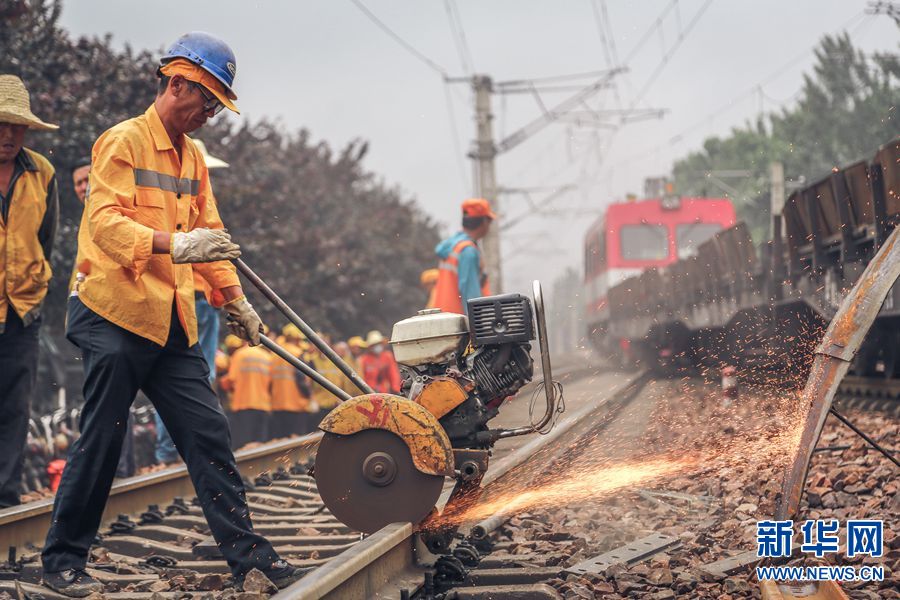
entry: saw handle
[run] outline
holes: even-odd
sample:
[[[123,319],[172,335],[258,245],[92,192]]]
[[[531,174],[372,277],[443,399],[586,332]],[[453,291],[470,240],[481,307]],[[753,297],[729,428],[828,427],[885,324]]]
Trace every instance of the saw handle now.
[[[343,401],[350,400],[352,396],[334,384],[310,366],[293,355],[270,338],[263,334],[260,335],[261,344],[310,378],[329,392]]]
[[[242,260],[238,258],[232,260],[238,271],[251,281],[258,290],[296,326],[300,329],[303,333],[322,353],[330,361],[364,394],[376,393],[327,343],[304,321]],[[322,384],[329,392],[342,400],[347,400],[350,396],[343,391],[339,394],[335,392],[338,388],[332,384],[330,388]],[[293,361],[289,361],[295,367],[300,368]]]

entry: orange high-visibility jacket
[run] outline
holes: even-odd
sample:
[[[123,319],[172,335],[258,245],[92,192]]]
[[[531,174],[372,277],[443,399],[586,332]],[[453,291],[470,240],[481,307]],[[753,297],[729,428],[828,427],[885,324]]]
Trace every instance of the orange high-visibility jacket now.
[[[216,289],[240,284],[234,267],[229,261],[189,264],[173,264],[169,254],[152,254],[153,231],[184,232],[197,228],[222,228],[203,156],[188,137],[182,137],[181,160],[166,132],[155,108],[152,104],[143,115],[120,123],[100,136],[93,149],[90,185],[78,237],[79,257],[86,265],[87,275],[79,293],[81,301],[93,311],[116,325],[161,345],[165,344],[170,331],[173,300],[190,346],[198,341],[194,300],[194,269]]]
[[[271,411],[308,412],[309,407],[309,400],[302,395],[296,383],[297,370],[278,355],[271,353],[270,358],[271,392],[272,397],[271,404]],[[295,357],[300,357],[300,348],[286,341],[281,346]]]
[[[22,170],[15,181],[11,196],[8,200],[8,213],[5,218],[0,213],[0,333],[5,327],[8,310],[14,310],[26,326],[30,325],[39,315],[52,273],[49,261],[58,218],[58,201],[54,169],[50,162],[38,153],[23,148],[16,158]]]
[[[401,380],[398,366],[390,350],[384,350],[378,355],[368,351],[359,358],[359,363],[363,378],[376,393],[400,393]]]
[[[232,412],[243,410],[254,410],[271,411],[271,390],[270,357],[268,352],[260,347],[245,346],[235,351],[231,358],[228,376],[233,388],[230,407]]]
[[[476,244],[470,239],[463,239],[456,244],[449,255],[439,263],[439,275],[434,291],[433,307],[443,311],[461,314],[466,314],[459,288],[459,278],[458,269],[460,253],[466,248],[473,247],[478,251],[482,297],[490,295],[490,291],[482,255]]]

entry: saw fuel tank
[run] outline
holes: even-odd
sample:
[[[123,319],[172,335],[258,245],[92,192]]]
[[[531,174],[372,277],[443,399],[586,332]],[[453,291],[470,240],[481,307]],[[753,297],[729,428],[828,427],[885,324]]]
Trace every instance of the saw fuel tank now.
[[[438,309],[424,309],[415,316],[397,322],[393,328],[390,342],[397,362],[404,365],[415,366],[431,363],[438,363],[450,360],[468,338],[468,321],[464,315],[443,312]]]

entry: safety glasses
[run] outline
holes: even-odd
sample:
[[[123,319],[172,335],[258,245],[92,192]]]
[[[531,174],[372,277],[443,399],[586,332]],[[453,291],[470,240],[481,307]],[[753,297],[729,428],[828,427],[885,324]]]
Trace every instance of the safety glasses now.
[[[215,96],[208,92],[204,86],[195,82],[190,82],[199,92],[205,100],[203,107],[203,112],[213,111],[213,115],[217,115],[225,107]]]

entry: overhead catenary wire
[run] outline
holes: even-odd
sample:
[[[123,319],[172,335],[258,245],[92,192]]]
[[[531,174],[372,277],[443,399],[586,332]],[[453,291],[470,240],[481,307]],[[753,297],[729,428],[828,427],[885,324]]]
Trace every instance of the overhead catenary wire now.
[[[474,64],[457,6],[454,0],[443,0],[455,46],[459,55],[461,64],[464,71],[467,75],[471,75],[475,70]]]
[[[445,79],[450,78],[447,70],[421,52],[394,31],[373,13],[370,9],[365,6],[361,0],[350,0],[356,7],[383,31],[422,63],[441,75]]]
[[[806,57],[819,46],[819,41],[791,58],[760,80],[683,129],[677,132],[662,143],[646,147],[624,158],[609,166],[608,170],[644,157],[650,152],[657,150],[664,146],[673,146],[682,141],[686,135],[709,123],[713,119],[741,104],[744,100],[757,96],[759,89],[779,77]],[[869,20],[870,15],[861,10],[839,27],[838,30],[844,30],[853,25],[854,31]],[[794,98],[796,94],[788,98],[785,102],[789,101]]]
[[[447,83],[450,77],[446,69],[409,43],[392,29],[359,0],[350,0],[354,5],[371,21],[413,56],[441,76],[444,83],[443,89],[445,98],[445,103],[451,130],[451,140],[454,147],[454,153],[459,170],[461,180],[466,190],[471,189],[471,181],[462,162],[462,153],[458,127],[453,110],[453,106]]]

